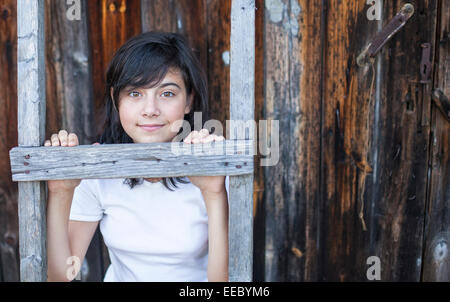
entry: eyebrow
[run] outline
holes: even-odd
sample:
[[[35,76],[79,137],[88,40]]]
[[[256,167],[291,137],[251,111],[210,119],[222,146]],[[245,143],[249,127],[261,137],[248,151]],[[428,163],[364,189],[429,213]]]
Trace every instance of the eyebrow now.
[[[177,87],[178,89],[182,90],[182,89],[177,83],[171,82],[166,82],[168,83],[164,83],[158,86],[157,89],[163,88],[168,86],[172,86],[172,85]],[[135,89],[138,89],[139,87],[132,86],[128,88],[123,89],[125,90],[123,91],[129,92]]]
[[[175,86],[181,90],[181,87],[177,84],[173,82],[167,82],[169,83],[164,83],[157,87],[159,88],[163,88],[167,86],[171,86],[171,85]]]

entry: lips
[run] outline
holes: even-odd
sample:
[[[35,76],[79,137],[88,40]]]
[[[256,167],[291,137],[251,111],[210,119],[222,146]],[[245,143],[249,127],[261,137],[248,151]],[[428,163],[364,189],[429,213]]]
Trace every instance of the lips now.
[[[153,125],[147,124],[145,125],[139,125],[139,127],[146,131],[151,132],[159,129],[163,127],[165,125],[151,124]]]

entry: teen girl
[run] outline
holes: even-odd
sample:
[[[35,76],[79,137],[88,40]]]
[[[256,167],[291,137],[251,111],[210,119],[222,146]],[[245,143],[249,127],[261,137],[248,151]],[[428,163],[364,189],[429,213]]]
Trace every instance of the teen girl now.
[[[228,281],[228,176],[190,176],[169,178],[54,180],[48,182],[47,234],[48,256],[48,281],[71,281],[76,275],[78,267],[82,262],[98,224],[109,252],[111,263],[103,281]],[[174,137],[181,133],[182,128],[173,126],[177,120],[187,120],[194,130],[194,111],[200,111],[206,120],[208,115],[206,78],[202,68],[183,37],[175,33],[147,32],[130,39],[117,51],[108,68],[106,79],[104,128],[97,142],[106,144],[171,142]],[[75,146],[79,144],[76,134],[62,130],[44,142],[44,146]],[[207,129],[192,132],[183,139],[184,143],[203,143],[223,140],[224,136],[211,134]]]

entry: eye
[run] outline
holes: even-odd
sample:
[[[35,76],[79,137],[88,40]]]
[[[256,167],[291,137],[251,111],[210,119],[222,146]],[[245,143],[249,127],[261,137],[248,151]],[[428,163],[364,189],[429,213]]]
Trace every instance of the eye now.
[[[175,96],[175,94],[169,91],[166,91],[165,93],[164,91],[162,95],[165,97],[171,97]]]
[[[140,96],[135,94],[141,94],[137,91],[133,91],[128,94],[128,95],[133,97]]]

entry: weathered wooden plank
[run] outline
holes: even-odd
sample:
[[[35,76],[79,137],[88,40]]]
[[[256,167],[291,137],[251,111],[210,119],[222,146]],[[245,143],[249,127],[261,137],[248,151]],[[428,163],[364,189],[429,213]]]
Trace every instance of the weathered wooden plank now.
[[[183,16],[181,14],[177,13],[174,7],[178,2],[171,0],[141,0],[141,20],[142,28],[143,32],[150,31],[156,31],[177,32],[177,28],[181,29],[182,25],[182,20]],[[179,20],[179,23],[176,21]]]
[[[230,33],[231,27],[230,23],[231,5],[231,0],[224,1],[222,0],[209,0],[207,3],[207,24],[206,28],[207,36],[207,45],[208,64],[207,68],[208,78],[209,106],[211,113],[211,117],[220,121],[224,124],[230,118],[230,114],[229,110],[222,110],[229,107],[230,95]]]
[[[227,140],[226,141],[201,144],[167,143],[133,144],[82,145],[73,147],[17,147],[10,150],[11,166],[14,181],[61,179],[108,178],[137,177],[161,177],[195,175],[238,175],[252,173],[253,161],[251,150],[252,140]]]
[[[322,196],[318,211],[321,213],[320,230],[320,247],[318,254],[320,260],[319,281],[336,281],[367,280],[365,272],[366,259],[371,255],[370,246],[373,242],[368,235],[367,229],[374,231],[377,227],[373,226],[367,210],[370,206],[366,196],[365,183],[372,184],[371,167],[368,161],[371,152],[372,126],[380,126],[374,121],[375,87],[375,67],[369,66],[361,68],[356,65],[356,58],[381,27],[381,21],[369,21],[366,14],[368,7],[364,1],[328,1],[324,8],[323,31],[325,43],[323,53],[323,89],[322,104],[320,189]]]
[[[265,190],[265,179],[264,168],[261,164],[262,157],[260,151],[255,155],[254,166],[254,185],[253,194],[254,236],[253,240],[254,244],[253,255],[253,282],[264,282],[265,230],[265,200],[264,196]],[[255,120],[260,121],[265,119],[264,114],[265,103],[264,92],[264,61],[264,45],[265,41],[264,36],[264,15],[265,11],[264,0],[256,0],[255,4],[256,8],[255,17]]]
[[[431,282],[432,281],[446,282],[450,281],[450,257],[448,252],[450,244],[450,125],[437,107],[433,106],[431,113],[431,121],[430,156],[431,165],[428,171],[429,179],[428,188],[429,194],[426,209],[424,252],[424,258],[422,262],[423,270],[421,281]],[[437,34],[435,46],[437,49],[434,67],[435,65],[433,87],[441,91],[448,97],[450,97],[450,41],[449,37],[450,29],[450,1],[441,1],[441,6],[437,16],[439,28],[437,28]],[[423,11],[425,17],[429,18],[428,11]]]
[[[17,195],[17,185],[11,180],[10,166],[8,152],[13,146],[17,146],[17,53],[17,23],[16,0],[8,0],[0,2],[0,66],[2,66],[2,72],[0,72],[0,114],[3,118],[0,121],[0,170],[5,172],[0,175],[0,282],[15,282],[19,281],[19,267],[18,244],[19,235],[18,230]]]
[[[375,119],[373,150],[372,156],[374,164],[372,193],[368,214],[373,222],[370,228],[371,254],[381,257],[381,281],[420,281],[423,252],[423,243],[428,171],[429,159],[431,90],[432,86],[420,83],[422,71],[420,64],[422,57],[422,43],[427,42],[435,45],[437,0],[417,1],[409,1],[414,7],[415,12],[403,29],[399,31],[391,41],[386,44],[380,56],[376,84],[379,88],[379,119]],[[394,16],[404,4],[403,0],[384,2],[383,14],[386,21]],[[433,67],[434,56],[432,51],[429,59]]]
[[[88,35],[87,0],[80,1],[80,6],[76,7],[73,3],[69,5],[64,1],[58,1],[46,0],[46,28],[46,137],[63,129],[77,134],[80,144],[90,144],[95,141],[94,132],[92,78],[90,71],[91,66],[90,49],[88,42]],[[81,269],[81,280],[92,281],[102,281],[103,272],[99,237],[97,233],[92,240],[89,248],[84,259],[84,267],[89,269]],[[67,14],[72,9],[79,9],[79,19],[68,18]]]
[[[318,1],[266,1],[265,36],[265,51],[266,119],[279,120],[280,154],[280,162],[275,166],[265,167],[266,200],[265,219],[265,281],[314,281],[319,273],[317,266],[319,261],[317,254],[320,250],[320,244],[318,236],[318,220],[320,200],[319,182],[320,164],[320,138],[321,82],[321,23],[322,3]]]
[[[142,32],[153,31],[162,31],[179,33],[184,35],[193,48],[194,52],[202,65],[206,71],[207,65],[207,33],[206,20],[208,16],[206,12],[206,0],[141,0]]]
[[[71,20],[67,18],[67,12],[70,6],[63,1],[46,0],[46,44],[47,48],[46,55],[46,74],[47,118],[46,137],[63,129],[77,134],[80,144],[89,144],[94,142],[92,76],[90,72],[91,63],[88,40],[87,0],[80,1],[80,20]],[[60,108],[56,112],[55,108]]]
[[[412,1],[416,12],[408,22],[383,48],[373,64],[362,67],[356,66],[355,60],[376,32],[390,21],[403,5],[401,1],[385,1],[380,22],[367,19],[367,5],[358,1],[339,2],[331,1],[327,11],[327,43],[324,121],[322,136],[323,158],[324,214],[326,218],[323,228],[323,275],[329,281],[367,281],[367,259],[371,256],[379,257],[381,266],[381,281],[418,281],[420,277],[420,265],[422,253],[423,213],[425,198],[428,130],[429,118],[423,111],[429,105],[429,98],[426,94],[426,86],[419,85],[420,75],[421,43],[426,40],[433,42],[433,13],[436,8],[436,1]],[[326,136],[328,131],[337,127],[336,140]],[[419,15],[420,10],[430,12],[428,21]]]
[[[45,133],[45,105],[44,28],[44,0],[31,1],[23,0],[17,0],[18,42],[18,140],[19,146],[38,146],[43,144]],[[18,208],[19,213],[20,280],[23,281],[45,281],[47,269],[46,246],[45,183],[35,182],[22,182],[18,184],[19,192]]]
[[[96,1],[87,1],[88,6],[89,42],[92,61],[91,69],[93,82],[94,108],[93,116],[96,129],[95,132],[98,136],[102,132],[104,113],[105,80],[106,70],[109,63],[117,49],[122,45],[130,38],[141,33],[141,16],[140,1],[132,0],[100,0]]]
[[[293,39],[289,26],[285,29],[283,25],[290,25],[289,0],[286,1],[265,1],[265,8],[265,63],[265,75],[266,119],[279,121],[280,133],[268,133],[272,135],[279,135],[279,139],[283,142],[280,147],[281,161],[275,166],[264,167],[267,188],[265,198],[265,249],[264,280],[270,282],[287,280],[283,275],[287,272],[287,260],[286,243],[291,244],[288,240],[288,231],[286,215],[290,202],[296,202],[286,195],[289,183],[296,183],[285,175],[289,172],[289,166],[292,162],[291,154],[295,147],[291,149],[291,139],[292,135],[290,131],[291,109],[290,86],[298,87],[298,83],[292,83],[289,72],[291,55],[295,65],[298,54],[288,50],[293,42],[298,50],[298,40]],[[296,16],[293,21],[298,22]],[[293,71],[298,75],[298,71]]]
[[[230,68],[230,121],[254,121],[254,91],[255,45],[255,0],[232,0],[231,15]],[[234,177],[230,176],[229,211],[229,281],[252,281],[253,269],[253,159],[252,157],[250,174]],[[251,141],[256,138],[251,128],[247,138]]]

